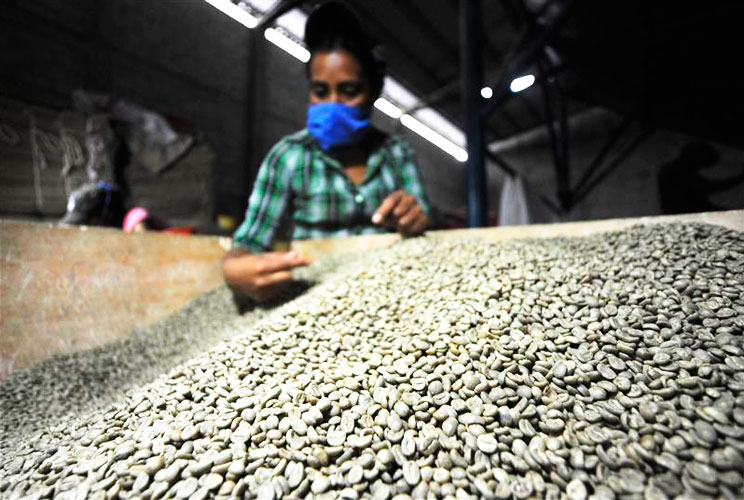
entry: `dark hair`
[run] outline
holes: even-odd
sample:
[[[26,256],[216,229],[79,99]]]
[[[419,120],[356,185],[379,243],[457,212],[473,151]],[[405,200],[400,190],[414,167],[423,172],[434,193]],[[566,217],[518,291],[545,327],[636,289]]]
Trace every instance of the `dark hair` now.
[[[374,99],[381,93],[385,72],[385,64],[381,57],[379,47],[374,47],[374,43],[363,34],[360,23],[352,11],[342,4],[335,2],[330,2],[321,5],[311,13],[306,24],[305,41],[311,54],[310,60],[306,63],[306,74],[309,79],[312,61],[317,53],[344,50],[356,58],[360,65],[363,76],[370,86],[370,92]]]

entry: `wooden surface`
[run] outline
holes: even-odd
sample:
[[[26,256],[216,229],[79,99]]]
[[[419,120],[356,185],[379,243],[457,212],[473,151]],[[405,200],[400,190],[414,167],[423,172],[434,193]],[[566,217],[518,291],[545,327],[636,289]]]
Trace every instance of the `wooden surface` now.
[[[564,236],[584,236],[609,231],[620,230],[638,224],[649,224],[675,222],[701,222],[719,225],[744,232],[744,210],[730,211],[666,216],[614,219],[554,224],[547,224],[433,231],[427,232],[427,237],[439,239],[463,239],[472,238],[490,241],[499,241],[528,238],[546,238]],[[353,251],[359,251],[387,247],[401,239],[398,234],[384,234],[382,235],[369,235],[338,239],[305,240],[292,242],[291,248],[306,256],[316,259],[329,255]]]
[[[221,260],[224,250],[219,238],[175,235],[160,233],[124,233],[118,230],[97,228],[65,228],[44,224],[34,224],[0,221],[0,378],[12,371],[54,354],[78,351],[107,343],[125,336],[135,328],[146,326],[185,306],[188,301],[222,283]]]

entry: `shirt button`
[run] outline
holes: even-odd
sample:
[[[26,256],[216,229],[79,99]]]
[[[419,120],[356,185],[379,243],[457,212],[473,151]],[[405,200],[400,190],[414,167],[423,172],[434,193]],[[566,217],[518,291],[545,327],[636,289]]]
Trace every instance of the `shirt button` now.
[[[364,199],[364,196],[361,194],[357,194],[354,199],[355,199],[356,203],[363,203]]]

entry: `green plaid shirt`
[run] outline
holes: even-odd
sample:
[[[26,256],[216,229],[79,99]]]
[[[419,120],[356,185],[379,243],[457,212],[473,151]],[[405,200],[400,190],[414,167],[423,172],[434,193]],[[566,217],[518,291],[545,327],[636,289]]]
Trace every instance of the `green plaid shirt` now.
[[[349,179],[340,163],[323,152],[306,129],[285,137],[273,147],[260,167],[243,223],[235,232],[233,237],[235,245],[253,252],[269,251],[278,239],[288,234],[293,239],[325,238],[388,232],[388,228],[373,225],[370,218],[386,197],[399,188],[416,197],[423,211],[428,215],[430,211],[418,169],[409,146],[397,136],[385,136],[380,145],[369,155],[364,180],[360,186],[355,186]]]

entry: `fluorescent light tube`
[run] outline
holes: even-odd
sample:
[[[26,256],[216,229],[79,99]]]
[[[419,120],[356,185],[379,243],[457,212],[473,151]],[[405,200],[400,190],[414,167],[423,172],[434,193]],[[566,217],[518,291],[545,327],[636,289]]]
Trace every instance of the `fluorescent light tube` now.
[[[249,28],[255,28],[258,23],[258,19],[242,8],[234,4],[229,0],[205,0],[206,2],[238,22]]]
[[[384,79],[383,94],[387,96],[397,103],[405,109],[412,108],[419,104],[419,102],[416,96],[395,79],[387,75]]]
[[[280,48],[304,63],[308,62],[310,58],[310,52],[303,46],[273,28],[267,28],[264,33],[265,38]]]
[[[401,123],[408,128],[444,151],[452,156],[457,160],[461,162],[465,162],[468,156],[466,151],[447,139],[412,116],[404,113],[400,118]]]
[[[401,117],[402,113],[401,109],[396,106],[386,99],[381,97],[377,99],[374,103],[375,108],[376,108],[393,119],[397,119]]]
[[[433,108],[428,107],[417,110],[411,114],[420,121],[458,146],[463,147],[466,145],[466,139],[464,133],[447,119]]]
[[[305,28],[308,16],[301,9],[292,9],[281,16],[276,20],[276,24],[292,35],[296,40],[304,40]]]
[[[510,85],[510,90],[515,93],[519,92],[533,85],[535,81],[534,75],[524,75],[526,76],[519,77],[513,80]]]

